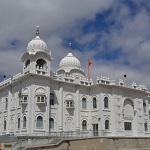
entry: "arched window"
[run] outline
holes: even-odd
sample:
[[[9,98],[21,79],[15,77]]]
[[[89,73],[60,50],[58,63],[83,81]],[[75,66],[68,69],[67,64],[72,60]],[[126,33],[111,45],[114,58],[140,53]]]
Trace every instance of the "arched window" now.
[[[43,59],[38,59],[36,62],[36,67],[40,69],[42,68],[43,70],[45,66],[46,68],[46,61]]]
[[[50,93],[50,105],[54,105],[54,94],[52,93]]]
[[[97,101],[95,96],[93,99],[93,108],[97,108]]]
[[[18,123],[17,128],[20,129],[20,118],[18,118]]]
[[[10,130],[13,131],[14,129],[14,117],[11,117],[10,120]]]
[[[37,96],[37,102],[36,100],[37,104],[45,104],[46,100],[46,96],[44,94],[43,96],[41,95],[39,96]]]
[[[123,114],[124,116],[128,116],[133,117],[134,115],[134,104],[132,100],[130,99],[126,99],[124,100],[123,109]],[[128,124],[127,125],[128,127]],[[129,124],[129,126],[130,126],[130,125]]]
[[[144,126],[145,132],[149,131],[148,130],[148,127],[146,122],[145,121]]]
[[[104,97],[104,108],[108,108],[109,107],[108,102],[108,97]]]
[[[26,103],[27,103],[27,96],[24,96],[23,98],[23,102]]]
[[[68,93],[65,97],[66,107],[68,109],[73,109],[74,107],[73,95],[69,94]]]
[[[35,92],[36,98],[36,102],[39,106],[42,105],[46,104],[46,96],[47,98],[46,94],[46,90],[44,88],[38,87],[40,88],[37,88]]]
[[[26,128],[26,116],[24,116],[23,119],[23,128]]]
[[[146,113],[146,103],[144,101],[143,106],[143,112]]]
[[[26,69],[30,64],[30,60],[27,60],[25,64]]]
[[[87,105],[86,107],[86,98],[82,98],[82,109],[86,109]]]
[[[40,102],[40,96],[37,97],[37,102]]]
[[[42,116],[38,116],[37,118],[36,125],[37,128],[43,128],[43,117]]]
[[[44,103],[45,101],[45,97],[43,96],[41,96],[41,102]]]
[[[53,118],[49,118],[49,128],[52,129],[54,128],[54,119]]]
[[[8,98],[6,98],[5,101],[5,110],[7,110],[8,106]]]
[[[105,129],[107,129],[108,131],[109,127],[109,120],[105,120]]]
[[[87,122],[88,121],[84,120],[82,122],[82,130],[87,130]]]
[[[4,120],[4,130],[6,130],[6,120]]]

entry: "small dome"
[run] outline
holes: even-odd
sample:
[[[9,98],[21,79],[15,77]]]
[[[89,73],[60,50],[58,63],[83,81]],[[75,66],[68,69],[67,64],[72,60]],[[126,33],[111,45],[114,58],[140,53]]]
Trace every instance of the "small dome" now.
[[[68,54],[68,55],[63,58],[60,62],[59,67],[60,69],[65,68],[76,68],[80,69],[81,67],[80,61],[74,56],[73,55],[70,51]]]
[[[37,38],[32,39],[27,46],[27,51],[42,51],[40,50],[44,51],[47,51],[47,46],[45,42],[38,36],[35,37]]]

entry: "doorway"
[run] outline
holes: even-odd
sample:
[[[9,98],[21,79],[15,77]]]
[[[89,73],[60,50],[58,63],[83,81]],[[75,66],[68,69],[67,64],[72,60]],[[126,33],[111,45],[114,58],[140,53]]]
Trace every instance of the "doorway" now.
[[[98,124],[93,124],[93,136],[98,136]]]

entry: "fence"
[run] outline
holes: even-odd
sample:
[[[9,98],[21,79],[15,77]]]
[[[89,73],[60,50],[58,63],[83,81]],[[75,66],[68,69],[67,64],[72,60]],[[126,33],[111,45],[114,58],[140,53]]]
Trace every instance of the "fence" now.
[[[84,130],[86,131],[68,131],[56,132],[52,132],[36,133],[24,135],[18,137],[20,140],[16,143],[13,146],[12,144],[11,150],[17,150],[19,148],[24,147],[28,147],[41,146],[51,144],[57,144],[63,140],[72,139],[84,138],[101,137],[106,137],[107,135],[102,130],[96,131],[88,130]]]

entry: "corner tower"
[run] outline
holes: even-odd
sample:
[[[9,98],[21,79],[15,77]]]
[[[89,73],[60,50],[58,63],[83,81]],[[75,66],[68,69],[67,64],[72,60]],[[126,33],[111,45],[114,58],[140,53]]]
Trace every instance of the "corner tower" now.
[[[48,52],[46,43],[40,38],[39,33],[39,26],[37,26],[37,28],[36,37],[29,42],[27,46],[27,52],[24,53],[21,59],[21,60],[23,63],[23,74],[32,73],[44,75],[50,76],[50,66],[52,58],[50,54]]]

